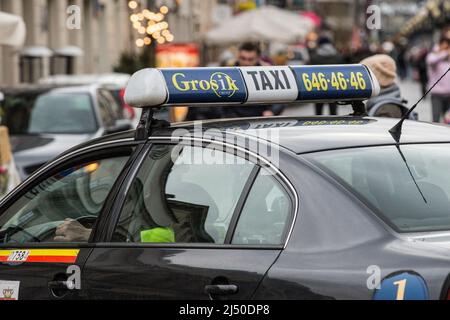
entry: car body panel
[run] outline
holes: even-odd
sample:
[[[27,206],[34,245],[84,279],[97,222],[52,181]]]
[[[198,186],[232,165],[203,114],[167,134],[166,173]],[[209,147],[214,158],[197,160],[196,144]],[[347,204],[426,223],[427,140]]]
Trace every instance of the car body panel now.
[[[352,194],[306,162],[291,162],[291,168],[285,166],[286,172],[296,172],[296,177],[292,180],[300,195],[300,211],[289,243],[267,275],[256,294],[255,299],[372,299],[373,291],[366,286],[371,277],[370,268],[374,266],[380,269],[382,279],[398,271],[414,271],[424,277],[431,294],[431,299],[439,299],[445,282],[450,270],[450,250],[416,240],[407,235],[399,235],[392,230],[368,208]]]
[[[78,251],[75,262],[71,263],[44,262],[6,263],[4,262],[0,264],[0,277],[1,281],[20,282],[19,293],[20,300],[40,300],[77,299],[83,299],[83,291],[79,290],[64,290],[60,291],[49,289],[49,283],[56,280],[65,281],[69,278],[68,271],[69,266],[75,266],[81,270],[85,262],[91,251],[91,248],[74,247],[58,249],[65,251]],[[30,249],[21,248],[20,250],[38,251],[36,250],[48,252],[47,254],[53,254],[58,251],[55,247],[49,248],[32,246],[34,247]]]
[[[231,284],[239,285],[239,292],[229,297],[233,299],[251,299],[259,284],[270,267],[275,261],[281,250],[265,250],[210,248],[206,247],[202,249],[182,248],[135,247],[131,246],[120,248],[110,245],[106,245],[110,248],[96,248],[91,255],[83,271],[85,279],[85,284],[88,288],[88,295],[90,299],[167,299],[190,300],[206,300],[210,298],[205,291],[205,287],[214,283],[227,284],[219,282],[223,279]]]

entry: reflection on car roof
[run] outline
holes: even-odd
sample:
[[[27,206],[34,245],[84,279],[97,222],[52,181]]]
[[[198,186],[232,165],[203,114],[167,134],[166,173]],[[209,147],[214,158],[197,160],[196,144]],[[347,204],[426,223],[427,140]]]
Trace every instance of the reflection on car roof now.
[[[336,149],[370,146],[387,145],[395,144],[394,140],[388,131],[397,123],[398,119],[366,118],[349,117],[284,117],[237,119],[179,123],[173,124],[170,128],[158,129],[153,133],[153,137],[171,137],[174,130],[183,129],[193,132],[201,125],[202,130],[215,129],[222,133],[228,132],[238,134],[258,137],[258,131],[269,130],[267,137],[270,142],[275,143],[297,154]],[[450,127],[443,125],[438,125],[424,122],[406,121],[403,130],[402,143],[437,143],[450,142]],[[109,141],[134,138],[135,131],[129,131],[111,136],[104,137],[85,144],[83,147]]]

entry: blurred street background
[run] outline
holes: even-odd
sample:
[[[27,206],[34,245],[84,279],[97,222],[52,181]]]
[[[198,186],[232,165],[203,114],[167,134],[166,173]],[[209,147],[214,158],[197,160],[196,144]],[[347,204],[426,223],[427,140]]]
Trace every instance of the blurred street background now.
[[[16,29],[5,44],[0,47],[0,87],[12,87],[26,83],[42,83],[58,85],[83,82],[78,79],[56,81],[54,75],[70,75],[131,74],[144,67],[184,67],[234,65],[240,43],[248,40],[255,41],[261,45],[263,58],[268,64],[313,64],[311,53],[319,49],[321,39],[326,37],[337,51],[342,63],[359,63],[363,58],[376,53],[387,53],[396,60],[402,92],[405,99],[412,102],[418,98],[422,85],[426,54],[431,50],[448,23],[450,14],[450,0],[393,0],[389,1],[369,0],[126,0],[0,0],[0,12],[7,13],[19,19],[7,27]],[[285,114],[314,115],[313,107],[295,107],[285,110]],[[429,101],[418,111],[422,120],[431,120],[431,107]],[[171,120],[181,121],[186,115],[186,110],[178,110]],[[344,113],[348,110],[344,108],[337,113]]]

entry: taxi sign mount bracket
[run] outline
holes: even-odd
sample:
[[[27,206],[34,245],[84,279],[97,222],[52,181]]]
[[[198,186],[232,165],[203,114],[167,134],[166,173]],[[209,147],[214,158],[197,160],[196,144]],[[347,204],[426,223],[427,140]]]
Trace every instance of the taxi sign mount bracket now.
[[[364,105],[363,101],[352,101],[351,104],[353,108],[353,114],[349,115],[351,116],[358,117],[363,117],[368,116],[365,104]]]
[[[135,141],[144,141],[148,139],[152,135],[154,130],[160,128],[168,127],[171,125],[167,121],[155,119],[154,116],[154,109],[149,107],[142,109],[142,115],[136,130],[135,137]]]

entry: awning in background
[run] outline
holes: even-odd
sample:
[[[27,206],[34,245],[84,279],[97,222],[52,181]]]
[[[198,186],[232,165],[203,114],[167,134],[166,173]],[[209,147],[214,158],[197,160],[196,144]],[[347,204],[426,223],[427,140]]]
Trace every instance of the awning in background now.
[[[314,23],[310,18],[303,17],[296,13],[285,10],[272,6],[262,6],[260,8],[242,13],[225,21],[220,25],[206,34],[205,39],[208,44],[224,44],[237,43],[245,41],[275,41],[281,43],[295,43],[303,40],[308,33],[314,29]]]
[[[315,27],[320,27],[322,23],[322,19],[314,12],[310,11],[305,11],[300,14],[302,18],[303,17],[309,19],[314,23]]]
[[[22,50],[21,55],[25,57],[38,58],[47,58],[53,56],[53,51],[48,48],[44,46],[28,46],[30,47],[26,47]]]
[[[16,47],[20,47],[24,45],[26,34],[26,29],[25,24],[22,18],[5,12],[0,12],[0,45],[6,45]]]
[[[79,57],[84,55],[84,51],[79,47],[75,46],[67,46],[54,50],[54,54],[59,56],[72,57]]]

